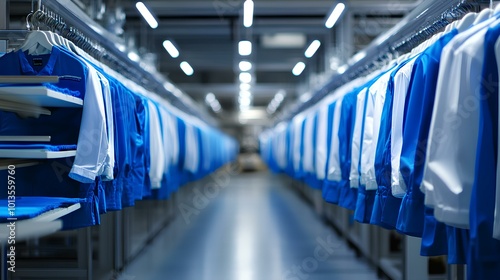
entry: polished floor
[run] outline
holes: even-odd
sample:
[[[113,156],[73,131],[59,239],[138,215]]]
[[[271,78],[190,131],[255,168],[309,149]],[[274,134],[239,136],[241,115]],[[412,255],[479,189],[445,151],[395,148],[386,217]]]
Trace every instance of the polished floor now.
[[[120,276],[119,280],[160,279],[189,280],[330,280],[368,280],[377,279],[376,274],[363,260],[357,259],[355,255],[330,227],[324,224],[310,206],[286,185],[286,181],[282,177],[265,173],[248,173],[234,176],[225,181],[221,190],[203,189],[211,183],[206,183],[191,191],[194,198],[178,204],[179,217],[164,230],[127,268]]]

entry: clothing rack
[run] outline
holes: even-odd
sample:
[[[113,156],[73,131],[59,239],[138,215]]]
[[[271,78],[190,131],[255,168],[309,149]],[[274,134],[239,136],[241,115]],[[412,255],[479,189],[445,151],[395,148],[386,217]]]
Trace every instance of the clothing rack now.
[[[100,61],[106,64],[127,78],[142,86],[146,89],[168,100],[171,104],[187,114],[196,117],[203,122],[215,127],[217,123],[215,119],[203,111],[199,107],[191,98],[184,94],[169,81],[157,71],[148,71],[142,67],[140,63],[132,61],[123,50],[125,43],[122,39],[116,36],[102,27],[93,20],[75,4],[70,0],[45,0],[43,2],[38,0],[38,10],[29,14],[27,18],[27,24],[31,30],[43,27],[47,28],[71,41],[76,45]],[[12,35],[13,31],[6,30],[1,32],[0,37],[4,32],[7,35]],[[26,31],[19,30],[19,34],[26,34]]]
[[[351,58],[347,64],[348,68],[344,73],[332,76],[327,83],[320,87],[310,99],[303,103],[299,102],[294,105],[278,119],[275,125],[282,121],[288,121],[296,115],[302,112],[316,104],[325,97],[340,86],[360,77],[364,76],[378,69],[393,57],[406,53],[410,51],[421,43],[425,41],[441,30],[450,23],[473,11],[479,11],[482,4],[489,4],[491,1],[477,0],[446,0],[440,1],[430,0],[426,0],[418,6],[401,20],[401,22],[388,31],[377,38],[369,45],[359,53],[362,58],[360,59]]]

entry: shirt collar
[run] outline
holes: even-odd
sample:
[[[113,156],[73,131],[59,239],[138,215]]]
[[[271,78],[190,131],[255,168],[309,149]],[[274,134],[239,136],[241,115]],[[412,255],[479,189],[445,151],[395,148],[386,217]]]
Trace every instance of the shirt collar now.
[[[34,69],[28,61],[28,60],[24,52],[21,50],[18,51],[18,54],[21,67],[21,70],[23,74],[39,75],[52,75],[56,61],[59,56],[60,52],[59,48],[54,46],[53,48],[52,46],[51,54],[48,61],[44,67],[38,72]]]

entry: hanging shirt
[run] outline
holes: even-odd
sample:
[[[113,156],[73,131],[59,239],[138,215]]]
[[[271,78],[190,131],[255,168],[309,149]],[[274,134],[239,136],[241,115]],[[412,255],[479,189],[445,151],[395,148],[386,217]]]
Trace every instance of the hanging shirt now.
[[[338,145],[339,142],[338,137],[338,129],[340,118],[341,102],[341,98],[328,105],[328,133],[326,145],[327,145],[327,153],[326,172],[322,192],[322,196],[325,201],[329,203],[338,204],[339,198],[339,182],[341,178]],[[336,180],[333,180],[335,172],[338,175]]]
[[[467,272],[469,279],[493,279],[500,275],[500,240],[494,239],[492,234],[494,223],[495,198],[492,194],[496,191],[497,172],[498,164],[497,160],[498,152],[498,125],[499,91],[498,66],[495,51],[495,45],[500,35],[500,22],[497,22],[486,31],[484,46],[484,61],[479,91],[473,93],[479,102],[479,125],[478,130],[479,134],[475,165],[475,177],[472,189],[470,205],[470,257],[468,261]]]
[[[328,127],[328,120],[329,104],[323,104],[319,109],[317,117],[317,125],[315,133],[317,135],[316,142],[316,154],[315,158],[316,160],[315,164],[316,174],[316,178],[321,181],[325,179],[327,156],[327,141],[329,128]]]
[[[360,162],[362,145],[363,123],[365,109],[368,89],[365,87],[358,93],[357,98],[355,114],[354,127],[352,139],[351,158],[351,164],[349,180],[351,188],[359,188],[360,166]]]
[[[160,188],[165,166],[165,155],[163,143],[163,136],[161,132],[160,122],[159,115],[156,104],[151,100],[147,100],[147,104],[149,112],[149,122],[150,164],[149,177],[151,181],[151,188],[156,189]]]
[[[414,64],[412,76],[408,91],[403,134],[403,140],[400,161],[400,173],[404,181],[404,185],[407,186],[406,190],[399,213],[397,229],[401,232],[415,236],[422,237],[424,226],[424,194],[420,190],[423,175],[426,149],[427,145],[429,128],[434,104],[436,84],[439,71],[440,55],[443,49],[454,37],[458,33],[454,29],[452,32],[443,36],[416,59]]]
[[[339,134],[340,123],[341,119],[342,105],[343,99],[341,98],[335,102],[335,105],[333,119],[332,135],[330,145],[330,150],[328,164],[328,169],[327,176],[328,180],[338,182],[342,180],[342,175],[340,159],[339,152],[340,141]]]
[[[475,176],[474,167],[476,152],[479,118],[478,101],[473,95],[477,88],[477,73],[481,73],[484,57],[484,37],[487,30],[485,27],[495,20],[491,19],[475,26],[457,35],[443,50],[436,92],[436,97],[431,124],[424,181],[433,186],[435,216],[438,220],[457,227],[468,228],[469,224],[469,212],[472,184]]]
[[[404,65],[396,74],[394,78],[394,93],[392,117],[391,140],[391,183],[392,195],[395,197],[402,198],[406,191],[406,186],[399,171],[400,163],[401,151],[403,143],[403,130],[405,103],[407,98],[407,94],[414,62],[416,58],[413,58]]]

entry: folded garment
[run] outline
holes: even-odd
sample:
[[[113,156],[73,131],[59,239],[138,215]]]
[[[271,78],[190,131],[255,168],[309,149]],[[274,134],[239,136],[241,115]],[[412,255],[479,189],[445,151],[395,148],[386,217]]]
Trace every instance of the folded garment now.
[[[57,152],[58,151],[64,151],[75,150],[77,149],[77,145],[73,144],[67,145],[54,145],[34,144],[0,144],[0,149],[24,149],[22,150],[31,149],[40,149],[44,150]]]
[[[62,207],[84,202],[86,199],[78,198],[48,197],[26,197],[15,197],[15,200],[9,200],[5,198],[0,199],[0,223],[4,223],[9,221],[8,218],[15,218],[18,220],[28,219],[33,218],[51,210]],[[9,202],[11,207],[9,209]]]

